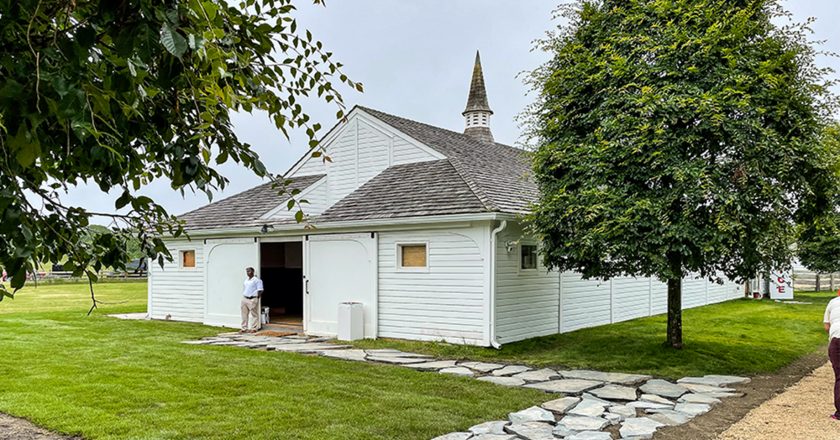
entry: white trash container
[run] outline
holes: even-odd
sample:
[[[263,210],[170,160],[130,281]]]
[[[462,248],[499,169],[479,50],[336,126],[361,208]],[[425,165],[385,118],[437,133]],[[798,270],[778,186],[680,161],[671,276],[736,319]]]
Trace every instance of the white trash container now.
[[[364,338],[364,313],[363,304],[358,302],[345,302],[339,304],[338,312],[337,333],[337,339],[344,341],[352,341]]]

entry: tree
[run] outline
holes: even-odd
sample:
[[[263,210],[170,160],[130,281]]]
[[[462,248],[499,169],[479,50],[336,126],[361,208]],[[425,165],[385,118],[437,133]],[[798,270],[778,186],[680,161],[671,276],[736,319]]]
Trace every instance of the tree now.
[[[223,0],[154,1],[150,0],[0,0],[0,155],[0,265],[10,273],[12,289],[23,287],[27,273],[39,264],[60,261],[66,256],[64,267],[95,279],[95,271],[106,265],[122,270],[128,259],[126,241],[135,235],[143,254],[155,259],[171,258],[160,236],[165,233],[180,236],[183,226],[161,206],[138,190],[155,179],[169,180],[174,191],[204,191],[209,197],[228,182],[214,167],[231,159],[261,176],[271,176],[281,192],[287,182],[270,175],[256,153],[236,136],[229,117],[233,111],[264,111],[283,135],[298,127],[306,130],[313,156],[323,156],[316,146],[320,125],[312,122],[299,101],[311,95],[337,105],[337,118],[343,118],[345,106],[333,82],[361,91],[363,86],[348,79],[332,56],[309,32],[297,28],[292,0],[243,0],[235,5]],[[128,214],[94,213],[81,207],[64,205],[60,198],[68,188],[82,182],[92,183],[103,191],[122,191],[115,208],[128,208]],[[85,232],[93,215],[104,215],[115,220],[112,230],[85,242]],[[13,294],[0,286],[0,298]]]
[[[816,272],[830,273],[840,271],[840,123],[833,123],[825,130],[821,143],[823,150],[823,156],[827,159],[825,166],[833,173],[835,185],[833,194],[826,203],[829,208],[822,215],[817,215],[800,225],[799,241],[797,249],[800,262],[809,269]]]
[[[553,57],[527,77],[539,96],[524,116],[535,144],[534,171],[541,195],[529,219],[531,228],[545,245],[543,257],[548,267],[581,272],[584,277],[655,276],[668,284],[667,346],[682,348],[681,278],[694,274],[713,280],[744,280],[763,270],[789,266],[797,223],[818,214],[833,177],[824,170],[820,149],[813,147],[834,106],[825,71],[816,67],[806,25],[777,26],[775,22],[789,16],[775,0],[583,0],[558,10],[569,22],[539,44]]]

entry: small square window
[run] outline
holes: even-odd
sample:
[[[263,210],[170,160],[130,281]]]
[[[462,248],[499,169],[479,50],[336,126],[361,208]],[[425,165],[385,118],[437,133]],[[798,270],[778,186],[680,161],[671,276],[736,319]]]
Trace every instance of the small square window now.
[[[181,251],[181,268],[195,268],[195,250],[187,250],[185,251]]]
[[[520,269],[524,270],[535,269],[537,268],[537,246],[535,245],[524,244],[520,246],[521,254],[521,262]]]
[[[399,246],[399,260],[401,268],[427,268],[427,248],[426,244],[403,244]]]

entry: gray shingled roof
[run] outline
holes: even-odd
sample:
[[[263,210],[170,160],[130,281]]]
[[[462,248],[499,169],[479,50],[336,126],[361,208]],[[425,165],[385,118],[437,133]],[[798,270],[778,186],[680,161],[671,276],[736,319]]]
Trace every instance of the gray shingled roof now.
[[[446,156],[467,184],[490,211],[494,211],[519,214],[529,212],[529,205],[538,199],[538,190],[531,173],[529,152],[499,143],[492,144],[481,142],[467,135],[399,117],[364,107],[358,108]]]
[[[341,221],[488,212],[520,214],[529,212],[529,204],[537,200],[538,190],[531,176],[528,152],[502,144],[481,142],[467,135],[414,121],[364,107],[357,108],[441,153],[446,159],[390,167],[335,204],[321,215],[312,219],[314,223]],[[179,216],[186,222],[189,230],[259,225],[261,216],[286,202],[287,197],[282,197],[267,183]],[[291,188],[305,189],[324,176],[323,175],[295,177]]]
[[[178,216],[178,218],[185,221],[187,230],[220,228],[241,226],[256,225],[259,218],[266,213],[285,203],[288,199],[287,195],[280,195],[277,189],[271,187],[273,183],[269,182],[229,197],[209,204],[197,209]],[[302,190],[324,177],[323,174],[293,178],[288,190],[298,189]]]
[[[447,159],[434,161],[423,162],[392,166],[370,180],[348,196],[336,203],[317,218],[317,222],[392,218],[484,212],[486,208]]]

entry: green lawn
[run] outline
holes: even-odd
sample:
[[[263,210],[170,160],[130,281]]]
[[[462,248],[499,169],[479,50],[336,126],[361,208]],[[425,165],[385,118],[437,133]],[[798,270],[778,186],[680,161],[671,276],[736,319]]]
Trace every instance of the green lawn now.
[[[115,283],[96,285],[97,298],[104,302],[91,318],[85,316],[90,304],[86,284],[43,285],[21,291],[15,299],[0,303],[0,412],[21,416],[50,429],[94,439],[264,439],[426,439],[499,417],[547,399],[545,394],[532,390],[506,388],[465,378],[418,372],[402,367],[374,365],[309,356],[226,347],[185,345],[178,342],[214,334],[220,329],[194,324],[151,321],[122,321],[102,315],[145,310],[146,283]]]
[[[685,349],[678,351],[665,348],[660,344],[665,340],[666,320],[664,315],[533,339],[504,345],[501,350],[446,344],[388,340],[362,341],[356,345],[365,348],[396,348],[450,358],[466,358],[480,360],[518,362],[540,367],[583,368],[651,374],[674,379],[690,375],[715,374],[753,374],[774,371],[805,355],[824,348],[828,340],[821,324],[825,305],[833,296],[831,292],[813,293],[796,293],[796,300],[813,303],[808,305],[782,304],[771,301],[739,300],[687,310],[683,313]]]

